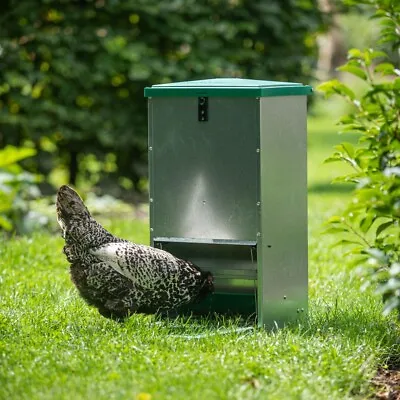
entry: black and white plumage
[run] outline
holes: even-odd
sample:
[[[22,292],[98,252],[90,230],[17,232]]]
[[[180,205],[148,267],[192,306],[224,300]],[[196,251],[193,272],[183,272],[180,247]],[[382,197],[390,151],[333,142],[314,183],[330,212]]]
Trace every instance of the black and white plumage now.
[[[62,230],[65,241],[64,252],[69,263],[72,280],[87,303],[96,307],[104,317],[120,319],[135,313],[153,313],[175,309],[186,304],[200,301],[213,291],[213,278],[211,273],[202,271],[191,262],[182,260],[165,251],[147,246],[135,244],[115,237],[94,220],[80,197],[73,189],[64,185],[58,190],[56,206],[58,222]]]

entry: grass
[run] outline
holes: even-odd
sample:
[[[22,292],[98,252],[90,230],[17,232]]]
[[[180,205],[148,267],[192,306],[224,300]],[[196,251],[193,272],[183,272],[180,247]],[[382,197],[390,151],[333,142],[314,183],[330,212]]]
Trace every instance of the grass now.
[[[335,123],[335,118],[323,117],[325,118],[309,118],[308,125],[308,174],[309,194],[330,192],[335,193],[345,193],[351,191],[351,185],[345,184],[332,184],[331,181],[335,178],[351,172],[351,167],[344,163],[330,163],[324,164],[324,160],[331,156],[334,151],[334,146],[342,142],[349,142],[355,145],[359,136],[353,133],[349,133],[337,134],[339,128]]]
[[[370,292],[360,293],[360,279],[352,273],[343,249],[330,247],[333,239],[321,234],[321,226],[328,216],[338,211],[348,199],[348,194],[334,187],[327,190],[332,168],[325,172],[320,164],[338,138],[326,122],[311,121],[309,153],[310,179],[309,214],[309,278],[310,314],[307,321],[273,332],[267,332],[239,319],[229,319],[221,316],[214,319],[184,319],[168,320],[157,317],[138,315],[121,324],[103,318],[80,299],[70,281],[66,262],[61,252],[63,241],[57,235],[38,233],[30,237],[17,237],[0,243],[0,399],[97,399],[311,399],[332,399],[365,398],[371,390],[368,382],[376,368],[395,345],[398,332],[394,319],[381,317],[381,302]],[[148,244],[148,227],[145,222],[125,220],[102,220],[106,227],[122,237]]]

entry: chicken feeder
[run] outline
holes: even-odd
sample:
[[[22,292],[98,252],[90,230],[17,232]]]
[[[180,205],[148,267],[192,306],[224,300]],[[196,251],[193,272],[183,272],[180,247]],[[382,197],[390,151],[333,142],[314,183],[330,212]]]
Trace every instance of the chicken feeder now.
[[[202,269],[211,271],[214,276],[215,292],[201,303],[191,306],[191,311],[248,314],[256,313],[260,326],[280,326],[306,313],[308,298],[307,207],[307,121],[307,96],[313,91],[310,86],[294,83],[241,79],[230,79],[212,79],[154,85],[145,89],[145,95],[148,99],[149,129],[150,236],[152,246],[166,250],[178,257],[191,261]]]

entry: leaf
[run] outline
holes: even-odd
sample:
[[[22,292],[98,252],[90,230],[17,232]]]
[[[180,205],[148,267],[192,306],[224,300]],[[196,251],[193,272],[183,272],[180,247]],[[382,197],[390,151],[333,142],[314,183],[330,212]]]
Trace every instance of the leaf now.
[[[378,58],[385,57],[389,57],[386,55],[388,54],[383,51],[373,50],[369,52],[370,54],[370,56],[372,60]]]
[[[337,162],[342,160],[342,158],[340,157],[335,156],[333,157],[329,157],[323,161],[324,164],[327,163]]]
[[[325,93],[333,91],[333,89],[337,83],[341,83],[337,80],[331,80],[317,85],[316,90],[318,91],[325,92]]]
[[[344,222],[344,218],[339,216],[333,216],[328,219],[327,223],[335,224],[336,223],[340,223]]]
[[[335,243],[335,246],[342,245],[356,245],[354,244],[360,245],[362,243],[361,240],[355,237],[353,240],[347,239],[342,239]]]
[[[386,168],[384,171],[384,175],[389,177],[394,175],[400,177],[400,167],[389,167],[391,168]]]
[[[31,148],[17,148],[13,146],[6,146],[4,149],[0,150],[0,167],[3,167],[8,166],[17,162],[23,159],[34,156],[36,154],[36,150]]]
[[[333,179],[332,179],[331,183],[333,184],[338,183],[357,183],[357,180],[351,176],[347,175],[343,175],[345,176],[338,176]]]
[[[340,134],[349,132],[354,133],[361,133],[361,134],[365,133],[366,129],[366,127],[360,124],[356,123],[353,123],[348,126],[341,129]],[[358,103],[357,107],[361,106]]]
[[[342,157],[342,160],[347,162],[350,165],[357,170],[358,166],[357,161],[355,159],[348,157]]]
[[[400,280],[395,278],[396,277],[391,277],[384,283],[379,286],[377,290],[378,293],[387,293],[393,291],[397,291],[395,290],[400,289]]]
[[[324,92],[327,97],[328,97],[334,94],[338,94],[349,98],[354,101],[355,96],[354,92],[347,86],[338,80],[332,80],[321,84],[317,86],[316,90],[323,92]]]
[[[387,263],[388,259],[386,255],[382,250],[375,248],[370,248],[365,251],[375,259],[384,264]]]
[[[348,229],[344,226],[342,227],[330,227],[324,230],[323,233],[326,234],[332,234],[343,233],[348,232]]]
[[[10,211],[12,207],[13,201],[15,196],[14,192],[7,193],[3,192],[0,189],[0,213],[2,213]]]
[[[372,214],[370,213],[365,216],[365,217],[361,219],[360,224],[360,228],[363,233],[366,233],[370,228],[374,221],[376,220],[377,216],[376,214]]]
[[[340,145],[350,158],[353,158],[355,153],[354,146],[350,143],[348,142],[344,142]]]
[[[343,72],[348,72],[360,78],[365,81],[366,79],[367,81],[367,75],[365,71],[362,68],[355,65],[346,64],[342,66],[337,68],[339,70]]]
[[[354,115],[345,115],[341,117],[339,121],[339,124],[343,124],[344,125],[353,123],[355,120],[355,119]]]
[[[389,63],[380,63],[382,64],[378,64],[374,69],[374,70],[376,73],[380,73],[384,75],[392,75],[394,74],[394,70],[395,68],[393,64]]]
[[[12,224],[10,220],[6,217],[2,215],[0,215],[0,228],[1,228],[7,231],[11,231],[12,229]]]
[[[348,97],[352,100],[356,99],[355,98],[355,93],[346,85],[342,83],[341,84],[337,84],[334,88],[335,91],[339,94],[343,96]]]
[[[390,275],[394,276],[398,275],[396,276],[400,275],[400,263],[393,263],[390,268],[389,273],[390,271]]]
[[[377,199],[381,197],[382,195],[381,191],[379,189],[375,188],[372,188],[367,187],[360,189],[357,194],[357,199],[358,197],[359,201],[365,202],[363,201],[369,201],[372,199],[377,198]]]
[[[376,231],[376,235],[377,237],[385,230],[390,227],[394,226],[394,221],[387,221],[389,222],[385,222],[378,226],[378,227]]]
[[[348,58],[351,59],[355,59],[353,58],[359,59],[363,59],[364,57],[364,53],[360,50],[356,48],[353,48],[348,51]]]
[[[400,300],[399,297],[393,295],[388,298],[384,304],[384,308],[383,313],[384,316],[388,316],[394,309],[398,308],[400,304]]]
[[[357,190],[360,190],[365,188],[369,186],[371,182],[370,178],[361,178],[357,183],[357,187],[356,185]]]
[[[359,247],[355,247],[345,253],[344,252],[344,256],[357,256],[353,262],[352,263],[353,266],[357,265],[361,265],[361,264],[366,262],[368,258],[366,255],[362,255],[362,251],[364,250],[364,246],[357,246]]]

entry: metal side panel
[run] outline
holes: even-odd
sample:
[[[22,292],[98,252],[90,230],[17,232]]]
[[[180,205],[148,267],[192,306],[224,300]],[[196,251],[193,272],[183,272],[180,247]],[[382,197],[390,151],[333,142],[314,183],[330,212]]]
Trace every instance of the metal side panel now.
[[[256,204],[258,200],[258,159],[255,155],[259,138],[259,104],[256,98],[226,98],[210,97],[207,101],[207,121],[199,121],[199,97],[159,97],[149,99],[149,149],[150,171],[150,224],[152,236],[244,240],[255,240],[258,226],[258,212]]]
[[[294,320],[305,314],[307,309],[308,287],[307,211],[307,176],[306,163],[307,159],[306,96],[288,97],[262,98],[260,102],[260,124],[261,128],[260,151],[261,234],[258,251],[258,312],[260,325],[270,327],[275,325],[282,326],[286,322]]]
[[[147,103],[148,111],[148,153],[149,175],[149,199],[150,201],[151,196],[153,192],[154,183],[153,174],[154,168],[153,166],[154,164],[152,148],[153,136],[153,103],[150,98]],[[150,233],[150,243],[153,247],[153,240],[154,234],[152,226],[153,226],[153,203],[149,201],[149,219]]]

